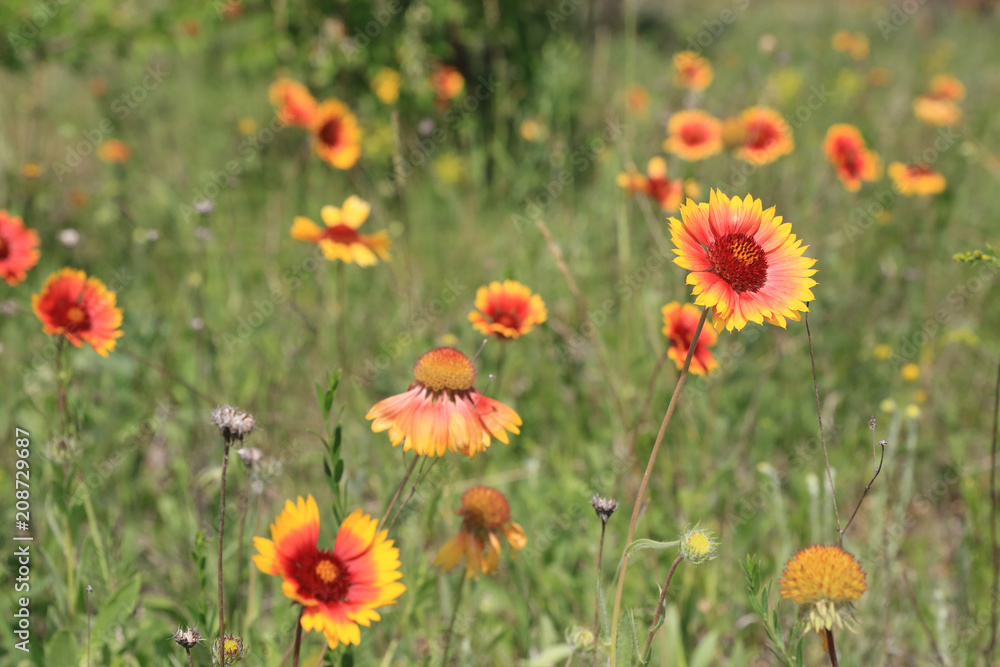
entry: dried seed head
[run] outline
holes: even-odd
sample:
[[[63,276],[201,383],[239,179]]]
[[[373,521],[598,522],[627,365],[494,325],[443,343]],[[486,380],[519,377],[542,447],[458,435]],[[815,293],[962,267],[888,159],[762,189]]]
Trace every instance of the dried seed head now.
[[[221,434],[228,444],[237,439],[241,441],[255,429],[255,418],[250,414],[227,405],[216,408],[212,413],[212,421],[219,429]]]
[[[591,503],[596,513],[603,523],[606,523],[617,508],[618,504],[616,500],[602,498],[596,494],[592,498]]]
[[[203,637],[197,628],[188,628],[184,631],[179,627],[173,636],[174,641],[179,645],[187,649],[193,648],[197,644],[203,641]]]
[[[258,465],[263,460],[263,453],[260,449],[252,447],[239,449],[237,453],[244,464],[247,468],[252,469]]]
[[[868,426],[870,430],[874,431],[876,423],[875,416],[871,417],[868,423]]]

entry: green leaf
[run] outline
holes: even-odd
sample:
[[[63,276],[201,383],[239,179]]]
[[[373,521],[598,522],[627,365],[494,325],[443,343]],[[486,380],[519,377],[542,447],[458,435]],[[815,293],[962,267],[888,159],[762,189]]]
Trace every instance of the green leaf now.
[[[337,459],[334,475],[335,482],[339,483],[343,477],[344,469],[345,465],[343,459]]]
[[[92,630],[92,652],[97,653],[103,645],[112,637],[114,628],[124,624],[130,617],[137,606],[141,585],[140,577],[138,575],[121,587],[105,602],[95,601],[98,612],[94,620]]]
[[[665,550],[675,548],[679,545],[680,541],[676,540],[667,542],[663,542],[646,539],[639,539],[634,541],[626,548],[624,556],[629,557],[634,553],[639,551],[648,549],[655,550]]]
[[[58,630],[49,637],[44,646],[45,664],[51,667],[76,665],[78,662],[78,647],[74,636],[68,630]]]

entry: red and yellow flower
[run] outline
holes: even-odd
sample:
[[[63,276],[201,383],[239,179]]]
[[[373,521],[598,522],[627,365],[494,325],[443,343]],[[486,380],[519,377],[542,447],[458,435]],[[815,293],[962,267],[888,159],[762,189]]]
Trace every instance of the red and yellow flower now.
[[[935,171],[925,163],[906,164],[898,162],[892,162],[888,169],[888,173],[893,182],[893,186],[896,191],[905,196],[914,196],[939,194],[945,190],[947,184],[944,176],[940,173]]]
[[[370,204],[353,194],[344,203],[342,208],[328,205],[321,208],[321,217],[326,227],[322,228],[308,218],[301,216],[295,218],[291,232],[292,238],[318,244],[326,259],[357,263],[360,267],[375,265],[380,257],[384,261],[392,261],[389,252],[391,242],[388,233],[384,230],[371,235],[360,234],[357,230],[367,220],[370,210]]]
[[[311,126],[315,149],[318,155],[332,166],[339,169],[350,169],[360,156],[361,131],[356,118],[345,104],[336,99],[328,99],[317,107]]]
[[[952,125],[960,121],[962,117],[962,111],[958,104],[965,97],[966,91],[963,83],[951,76],[939,75],[932,79],[929,92],[916,98],[913,103],[913,110],[918,119],[927,124],[935,126],[947,126]]]
[[[406,589],[401,582],[399,551],[387,537],[388,531],[377,531],[377,521],[357,510],[345,518],[339,528],[332,550],[319,549],[320,518],[316,502],[311,495],[304,500],[300,496],[294,504],[289,500],[270,528],[271,539],[255,537],[253,541],[258,553],[252,559],[262,573],[282,577],[282,594],[304,607],[300,622],[303,630],[323,632],[331,649],[343,644],[359,645],[361,626],[367,626],[381,618],[376,609],[393,604]]]
[[[476,372],[473,363],[467,356],[452,348],[442,347],[424,354],[414,365],[414,380],[406,392],[384,399],[371,408],[365,417],[372,422],[372,432],[388,431],[393,447],[403,443],[404,451],[413,450],[421,456],[442,456],[447,449],[472,458],[489,447],[493,437],[508,444],[507,430],[517,435],[522,421],[514,410],[500,402],[482,395],[474,387]]]
[[[500,533],[505,536],[511,548],[513,558],[528,543],[522,526],[512,520],[508,501],[500,491],[490,487],[476,486],[463,493],[460,509],[455,513],[463,517],[462,527],[457,535],[442,546],[436,555],[433,564],[446,571],[452,568],[464,557],[466,562],[466,578],[477,578],[481,575],[496,572],[501,551]]]
[[[707,60],[693,51],[683,51],[673,55],[673,63],[675,74],[675,83],[680,87],[698,91],[703,90],[709,86],[713,79],[714,73],[712,66]]]
[[[662,332],[671,341],[667,356],[676,363],[678,369],[682,369],[701,315],[701,310],[690,304],[684,304],[674,301],[661,308],[664,324]],[[711,351],[717,340],[717,331],[708,327],[702,328],[689,368],[689,372],[696,375],[706,375],[719,366]]]
[[[624,97],[627,110],[631,113],[637,115],[644,113],[648,109],[650,97],[645,87],[636,84],[629,87],[626,91]]]
[[[271,85],[269,91],[269,98],[272,104],[278,109],[277,116],[280,123],[286,126],[292,126],[310,128],[314,121],[318,106],[317,102],[304,85],[296,81],[285,78],[280,78]]]
[[[794,150],[794,142],[791,128],[782,116],[772,109],[758,106],[748,109],[741,113],[729,130],[738,144],[734,155],[738,158],[756,165],[765,165],[771,163]]]
[[[938,75],[932,78],[928,95],[936,99],[948,100],[957,103],[962,101],[966,95],[966,89],[964,85],[960,80],[948,75]]]
[[[465,81],[463,75],[454,67],[447,65],[439,64],[432,71],[430,77],[430,84],[436,98],[439,103],[445,103],[460,94],[464,87]]]
[[[632,168],[627,172],[619,174],[616,179],[617,184],[632,194],[642,192],[658,203],[662,210],[669,211],[676,211],[682,199],[684,185],[682,179],[670,179],[667,175],[666,161],[660,157],[656,157],[649,160],[647,167],[647,173],[644,177]]]
[[[681,159],[689,161],[697,161],[721,152],[723,147],[722,136],[722,123],[717,119],[703,111],[695,110],[686,110],[673,114],[668,124],[668,137],[664,142],[663,147],[666,152],[678,155]]]
[[[97,154],[100,160],[108,163],[117,164],[122,164],[129,161],[131,154],[131,150],[128,145],[121,141],[116,139],[111,139],[99,145],[97,149]]]
[[[791,233],[791,224],[774,215],[774,206],[764,211],[760,200],[749,195],[743,200],[737,197],[731,199],[717,190],[711,190],[709,203],[696,204],[690,199],[681,209],[681,221],[671,217],[670,226],[677,264],[690,271],[687,280],[697,298],[694,304],[712,308],[713,324],[717,330],[741,330],[749,322],[761,323],[765,321],[785,328],[787,318],[798,322],[801,312],[808,312],[807,303],[815,298],[810,288],[816,284],[812,277],[815,260],[802,256],[807,247]]]
[[[102,356],[106,357],[116,344],[116,339],[124,335],[120,329],[122,321],[122,311],[115,306],[116,296],[96,277],[87,277],[83,271],[65,268],[48,277],[40,292],[32,297],[33,310],[43,325],[43,331],[50,335],[62,335],[74,346],[81,347],[84,342],[88,343]]]
[[[545,322],[547,318],[547,311],[540,295],[532,293],[529,287],[513,280],[506,280],[502,283],[495,281],[478,289],[475,302],[475,310],[469,313],[468,318],[476,330],[486,335],[495,334],[498,338],[505,339],[516,338],[527,333],[536,325]]]
[[[856,558],[837,546],[815,545],[798,551],[786,564],[778,586],[782,598],[789,599],[802,606],[807,619],[807,628],[822,634],[823,631],[850,625],[853,615],[853,601],[858,599],[867,589],[865,574]]]
[[[836,167],[838,176],[848,191],[855,192],[859,190],[863,181],[869,182],[878,180],[881,175],[881,161],[877,153],[868,150],[864,139],[857,128],[849,124],[835,124],[829,128],[824,143],[824,151],[829,161]]]
[[[36,265],[40,256],[38,248],[40,243],[39,238],[35,230],[25,226],[22,219],[18,216],[12,216],[6,210],[0,209],[0,276],[11,286],[18,284],[25,279],[27,271]]]
[[[851,33],[845,30],[840,30],[833,35],[832,42],[833,48],[837,51],[850,54],[851,57],[856,60],[863,60],[868,57],[870,45],[867,37],[863,32]]]

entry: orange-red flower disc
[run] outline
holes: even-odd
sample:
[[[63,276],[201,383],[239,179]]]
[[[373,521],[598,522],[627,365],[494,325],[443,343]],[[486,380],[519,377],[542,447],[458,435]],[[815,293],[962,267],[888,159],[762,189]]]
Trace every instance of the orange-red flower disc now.
[[[863,181],[876,181],[881,176],[881,161],[877,153],[869,150],[859,130],[851,124],[835,124],[829,128],[824,143],[824,150],[828,159],[837,169],[838,176],[848,191],[855,192],[859,190]]]
[[[717,330],[740,330],[749,322],[762,323],[766,321],[785,328],[787,319],[798,321],[801,313],[808,310],[806,303],[815,298],[810,288],[816,284],[812,277],[815,260],[802,256],[807,247],[791,233],[791,223],[782,224],[782,217],[774,215],[774,206],[764,211],[760,200],[749,195],[743,200],[737,197],[731,199],[717,190],[711,190],[709,203],[697,204],[691,200],[681,207],[681,221],[671,217],[670,226],[676,264],[690,271],[686,283],[693,285],[696,305],[712,307],[713,324]]]
[[[779,113],[767,107],[753,107],[743,112],[736,120],[734,127],[738,135],[739,145],[735,152],[735,157],[757,165],[765,165],[773,162],[782,156],[791,153],[794,149],[794,142],[791,128]]]
[[[32,309],[43,324],[43,332],[52,335],[63,335],[73,346],[80,347],[85,342],[89,344],[102,356],[106,357],[116,344],[116,339],[121,336],[122,311],[115,306],[116,296],[96,277],[87,277],[83,271],[65,268],[49,276],[40,293],[32,296]]]
[[[474,387],[476,372],[471,360],[454,348],[443,347],[428,352],[417,361],[414,368],[414,381],[406,392],[382,400],[369,410],[365,419],[374,420],[371,427],[374,432],[388,431],[393,447],[403,443],[404,451],[414,450],[418,455],[441,456],[448,450],[472,458],[489,447],[493,437],[505,443],[509,442],[507,431],[517,434],[522,421],[514,410],[500,402],[482,395]]]
[[[540,296],[531,292],[530,288],[516,281],[507,280],[502,283],[495,281],[478,289],[475,302],[475,310],[469,313],[468,318],[476,330],[487,335],[493,334],[502,339],[517,338],[521,335],[529,332],[533,327],[546,321],[547,313],[544,302]]]
[[[292,238],[318,244],[326,259],[343,261],[349,263],[356,263],[360,266],[370,266],[376,264],[379,258],[386,262],[391,260],[389,252],[391,241],[387,232],[383,230],[372,235],[361,234],[357,230],[366,220],[370,211],[370,205],[355,195],[351,195],[344,203],[342,207],[324,206],[320,212],[325,226],[321,228],[309,218],[299,216],[295,218],[291,232]]]
[[[893,182],[893,187],[901,194],[905,196],[933,195],[943,192],[947,185],[945,177],[940,173],[935,171],[928,165],[924,163],[905,164],[898,162],[892,162],[888,169],[888,173]]]
[[[258,552],[252,559],[261,572],[283,578],[282,593],[304,607],[300,623],[304,630],[322,632],[332,649],[341,644],[360,644],[360,626],[367,626],[381,618],[375,609],[395,603],[406,588],[401,582],[399,551],[387,537],[388,531],[377,531],[377,521],[358,509],[345,518],[339,528],[332,550],[319,549],[320,517],[316,502],[311,495],[305,499],[298,497],[296,504],[289,500],[270,528],[271,538],[254,537],[254,544]]]
[[[698,91],[705,90],[714,78],[714,72],[710,62],[693,51],[684,51],[673,55],[673,63],[675,75],[675,83],[680,87]]]
[[[18,216],[12,216],[5,210],[0,209],[0,275],[8,284],[13,286],[24,280],[28,271],[37,264],[40,254],[38,247],[40,242],[36,231],[24,226],[22,219]]]
[[[678,155],[682,160],[697,161],[721,152],[723,147],[721,122],[717,119],[703,111],[695,110],[687,110],[674,113],[668,124],[668,137],[664,143],[664,151]]]
[[[313,133],[315,150],[320,157],[334,167],[340,169],[350,169],[360,156],[361,150],[360,146],[361,132],[356,118],[345,104],[335,99],[329,99],[319,105],[315,113],[311,127]]]

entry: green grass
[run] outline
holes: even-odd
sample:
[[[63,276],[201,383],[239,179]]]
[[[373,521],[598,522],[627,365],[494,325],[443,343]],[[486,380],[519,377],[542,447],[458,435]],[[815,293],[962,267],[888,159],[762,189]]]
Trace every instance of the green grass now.
[[[313,386],[343,368],[336,409],[341,409],[348,506],[380,516],[405,469],[401,453],[363,417],[376,401],[406,389],[416,357],[444,343],[474,355],[482,340],[466,320],[478,286],[506,277],[522,281],[545,298],[550,320],[508,347],[501,381],[485,389],[501,348],[491,341],[480,354],[478,387],[519,411],[523,432],[470,461],[450,454],[437,464],[391,536],[400,547],[406,594],[363,634],[354,664],[438,664],[460,574],[430,568],[436,549],[460,527],[454,511],[468,486],[487,483],[504,491],[529,543],[514,562],[504,553],[498,574],[467,585],[455,625],[453,664],[565,664],[567,636],[593,622],[598,522],[588,501],[595,492],[621,503],[608,525],[602,583],[608,613],[636,489],[678,372],[665,365],[630,456],[630,432],[665,344],[659,307],[672,300],[692,301],[683,272],[658,245],[667,221],[615,186],[615,174],[659,154],[666,118],[684,102],[671,80],[669,57],[732,3],[690,3],[668,10],[641,2],[636,39],[614,25],[591,32],[584,7],[550,31],[541,9],[519,34],[503,2],[504,28],[491,36],[477,11],[438,0],[424,29],[403,14],[350,63],[315,25],[295,20],[319,10],[292,2],[289,32],[263,3],[230,22],[197,5],[122,11],[66,5],[42,34],[47,55],[1,72],[0,204],[40,232],[42,258],[21,286],[0,286],[2,383],[0,497],[13,499],[14,427],[31,432],[31,656],[14,650],[13,594],[0,596],[0,656],[10,665],[85,665],[89,587],[92,665],[187,664],[170,637],[178,625],[217,624],[215,554],[222,444],[208,413],[224,402],[252,411],[261,429],[247,441],[284,465],[251,506],[242,553],[236,543],[238,509],[226,523],[227,628],[236,625],[253,651],[249,664],[276,665],[291,642],[296,614],[274,578],[256,574],[247,617],[250,536],[262,535],[287,498],[313,493],[323,509],[322,541],[332,543],[336,528],[318,433],[325,431]],[[819,268],[810,323],[840,515],[846,521],[871,476],[869,417],[887,443],[885,466],[843,543],[864,565],[870,588],[857,605],[858,632],[837,635],[842,664],[933,664],[930,638],[916,616],[921,613],[949,665],[983,665],[990,624],[989,458],[997,355],[995,273],[952,261],[952,254],[996,241],[999,123],[993,104],[1000,90],[995,17],[925,6],[885,39],[878,26],[887,9],[752,2],[705,51],[717,73],[700,106],[723,118],[760,102],[794,119],[796,152],[749,174],[727,152],[690,166],[670,158],[670,172],[737,196],[751,192],[793,224]],[[653,665],[770,665],[765,632],[751,612],[739,563],[752,553],[771,582],[797,548],[837,539],[818,433],[805,326],[792,323],[721,334],[715,352],[723,367],[709,379],[691,378],[664,443],[636,537],[670,541],[697,521],[720,535],[720,558],[695,567],[682,562],[669,589],[666,622],[653,643]],[[888,178],[848,194],[821,153],[825,130],[835,122],[855,123],[886,163],[924,152],[939,135],[913,118],[910,102],[938,72],[951,72],[968,86],[963,120],[933,165],[948,177],[948,192],[928,200],[892,196]],[[63,265],[82,268],[116,290],[126,333],[107,360],[88,349],[66,349],[73,453],[58,456],[54,346],[31,311],[30,296]],[[362,160],[350,174],[331,169],[309,152],[304,132],[285,128],[256,149],[236,129],[243,116],[266,128],[274,114],[266,93],[280,66],[318,95],[341,97],[358,115],[366,134]],[[390,230],[394,261],[365,269],[311,261],[312,247],[288,237],[292,221],[353,194],[373,203],[367,230]],[[452,123],[418,92],[420,67],[455,52],[442,23],[456,19],[475,74],[497,73],[499,84],[484,106]],[[366,90],[366,78],[383,65],[404,71],[403,156],[415,161],[401,208],[391,181],[390,111]],[[674,552],[641,551],[632,561],[623,597],[643,640]],[[65,174],[56,165],[107,117],[133,152],[131,162],[115,169],[89,155]],[[828,47],[832,33],[841,28],[867,33],[872,54],[860,64]],[[113,105],[158,63],[168,74],[123,119]],[[222,171],[237,172],[206,216],[189,210]],[[574,298],[534,219],[547,224],[584,299]],[[650,90],[650,109],[637,117],[624,112],[621,93],[634,81]],[[244,466],[231,460],[226,494],[235,509],[249,486]],[[889,210],[855,239],[847,231],[880,196]],[[444,141],[420,148],[416,125],[426,117],[447,128]],[[517,127],[529,117],[546,125],[546,141],[524,142]],[[307,632],[302,664],[315,665],[323,640]],[[540,195],[566,169],[573,178],[546,206]],[[893,78],[884,89],[866,84],[871,67],[887,67]],[[17,565],[5,549],[1,585],[12,592]],[[808,636],[804,664],[824,664],[819,639]],[[442,158],[462,159],[459,183],[445,179]],[[27,183],[18,172],[26,161],[43,165],[41,179]],[[927,392],[917,420],[903,416],[917,389]],[[100,75],[108,85],[103,99],[88,94],[88,79]],[[920,379],[908,383],[898,371],[905,361],[920,365]],[[397,61],[396,46],[423,44],[423,54]],[[198,17],[202,34],[184,38],[179,23]],[[782,628],[790,629],[797,609],[781,601]],[[83,239],[68,249],[57,238],[68,227]],[[764,32],[778,38],[773,54],[757,49]],[[503,46],[489,70],[482,55],[489,44]],[[83,208],[69,203],[73,188],[87,194]],[[892,346],[892,359],[874,358],[877,344]],[[8,11],[16,26],[34,4]],[[4,501],[4,526],[13,526],[13,502]],[[196,664],[210,664],[204,644],[195,650]]]

